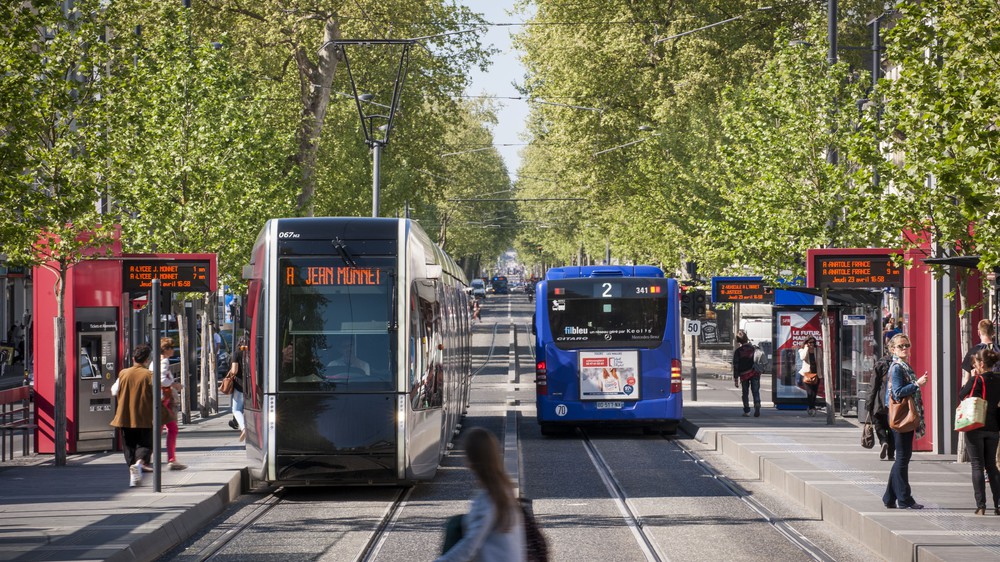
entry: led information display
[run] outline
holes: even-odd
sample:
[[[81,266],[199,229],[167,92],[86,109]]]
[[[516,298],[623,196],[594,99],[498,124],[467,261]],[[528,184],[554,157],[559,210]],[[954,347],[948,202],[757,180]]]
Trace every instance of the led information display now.
[[[857,255],[853,256],[814,256],[815,286],[819,288],[870,288],[901,287],[903,283],[903,270],[892,262],[892,255],[880,255],[874,256]]]
[[[378,268],[353,267],[345,266],[285,266],[282,281],[286,286],[320,286],[343,285],[380,285],[387,276]]]
[[[210,264],[208,260],[193,260],[177,261],[155,260],[128,260],[123,262],[123,291],[128,292],[151,290],[153,278],[160,279],[162,289],[166,290],[186,292],[210,292],[209,271]]]
[[[735,280],[718,280],[715,285],[715,292],[713,295],[713,302],[768,302],[773,301],[774,295],[772,287],[766,287],[764,281],[760,280],[745,280],[741,281]]]

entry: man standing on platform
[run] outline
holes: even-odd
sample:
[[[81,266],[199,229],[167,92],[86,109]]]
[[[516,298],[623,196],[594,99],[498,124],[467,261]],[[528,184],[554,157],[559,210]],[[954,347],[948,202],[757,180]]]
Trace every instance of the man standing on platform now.
[[[154,390],[159,391],[158,385],[154,385],[153,374],[148,368],[150,362],[151,348],[144,344],[136,347],[132,355],[134,362],[132,366],[119,372],[117,393],[118,401],[116,415],[110,425],[120,428],[124,445],[124,454],[129,470],[130,478],[129,482],[130,488],[141,484],[143,468],[151,457],[153,441],[153,405]]]
[[[732,361],[734,382],[735,387],[742,385],[743,417],[750,416],[749,393],[753,393],[754,417],[759,417],[761,405],[760,392],[760,380],[761,370],[758,366],[764,363],[763,351],[752,344],[744,330],[738,330],[736,340],[739,345],[734,352]]]

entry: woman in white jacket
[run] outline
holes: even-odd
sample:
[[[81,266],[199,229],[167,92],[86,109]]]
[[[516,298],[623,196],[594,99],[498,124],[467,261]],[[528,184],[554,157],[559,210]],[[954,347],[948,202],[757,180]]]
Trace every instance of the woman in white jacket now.
[[[523,516],[510,479],[505,471],[498,441],[492,433],[482,428],[471,428],[464,440],[467,463],[484,489],[473,499],[469,512],[462,517],[462,538],[442,556],[436,562],[453,562],[477,560],[483,562],[520,562],[526,560],[526,546]]]
[[[798,352],[797,362],[799,375],[802,380],[803,386],[807,393],[807,412],[809,416],[815,416],[816,412],[816,402],[819,383],[819,357],[816,347],[816,338],[810,335],[802,344]],[[808,382],[810,372],[812,375],[812,383]]]

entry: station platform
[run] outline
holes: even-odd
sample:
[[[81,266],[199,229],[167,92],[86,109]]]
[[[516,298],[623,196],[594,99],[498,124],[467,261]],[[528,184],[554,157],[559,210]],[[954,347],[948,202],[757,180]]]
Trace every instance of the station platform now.
[[[955,464],[955,457],[917,452],[910,464],[910,477],[915,499],[926,506],[923,510],[887,510],[880,501],[892,462],[879,460],[878,450],[860,447],[860,428],[854,419],[839,419],[829,427],[824,416],[808,417],[804,411],[779,411],[768,401],[769,389],[763,389],[764,407],[760,418],[743,417],[739,393],[722,363],[698,363],[698,401],[690,399],[690,387],[685,390],[685,416],[682,431],[694,436],[704,447],[720,452],[806,508],[818,518],[834,525],[881,557],[893,561],[922,560],[1000,560],[1000,516],[975,516],[969,464]],[[186,471],[162,471],[162,493],[153,492],[152,475],[146,473],[142,487],[128,488],[128,472],[120,452],[70,456],[66,467],[55,467],[51,456],[20,458],[0,466],[0,561],[71,560],[152,561],[190,538],[242,493],[242,473],[247,461],[237,432],[228,427],[229,414],[223,403],[223,412],[181,427],[177,458],[190,466]]]
[[[154,492],[152,473],[145,473],[141,486],[130,488],[127,467],[121,452],[69,455],[66,466],[55,467],[53,455],[18,457],[0,465],[0,561],[81,560],[133,561],[154,560],[192,536],[242,493],[242,470],[246,465],[246,453],[238,432],[229,427],[228,403],[223,412],[180,427],[177,458],[189,468],[181,471],[170,471],[164,459],[161,475],[161,493]]]
[[[986,516],[976,516],[970,464],[956,462],[956,456],[915,451],[908,468],[913,497],[926,507],[922,510],[886,509],[881,501],[893,462],[879,459],[879,445],[867,450],[861,446],[861,426],[855,418],[837,418],[835,425],[827,425],[825,411],[820,410],[815,417],[809,417],[804,410],[776,410],[770,400],[770,384],[761,385],[762,409],[761,417],[744,417],[740,389],[734,387],[729,366],[721,363],[698,364],[697,401],[691,400],[689,387],[685,392],[685,419],[681,428],[708,448],[721,453],[779,490],[819,518],[835,526],[883,558],[892,561],[921,561],[1000,560],[1000,516],[995,516],[989,500]],[[685,372],[686,382],[690,382],[690,373]]]

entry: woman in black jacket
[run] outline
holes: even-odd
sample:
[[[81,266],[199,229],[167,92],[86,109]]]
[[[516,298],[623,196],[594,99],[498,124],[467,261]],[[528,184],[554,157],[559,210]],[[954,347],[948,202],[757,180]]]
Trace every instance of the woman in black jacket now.
[[[984,386],[987,405],[985,423],[983,427],[966,432],[967,448],[972,469],[972,482],[977,506],[976,515],[985,515],[986,507],[984,468],[988,474],[993,500],[995,514],[1000,516],[1000,474],[996,462],[997,447],[1000,442],[1000,424],[998,424],[998,402],[1000,402],[1000,373],[993,372],[1000,357],[993,349],[987,347],[978,351],[973,358],[973,375],[963,386],[959,393],[959,398],[963,399],[971,395],[982,397]]]

